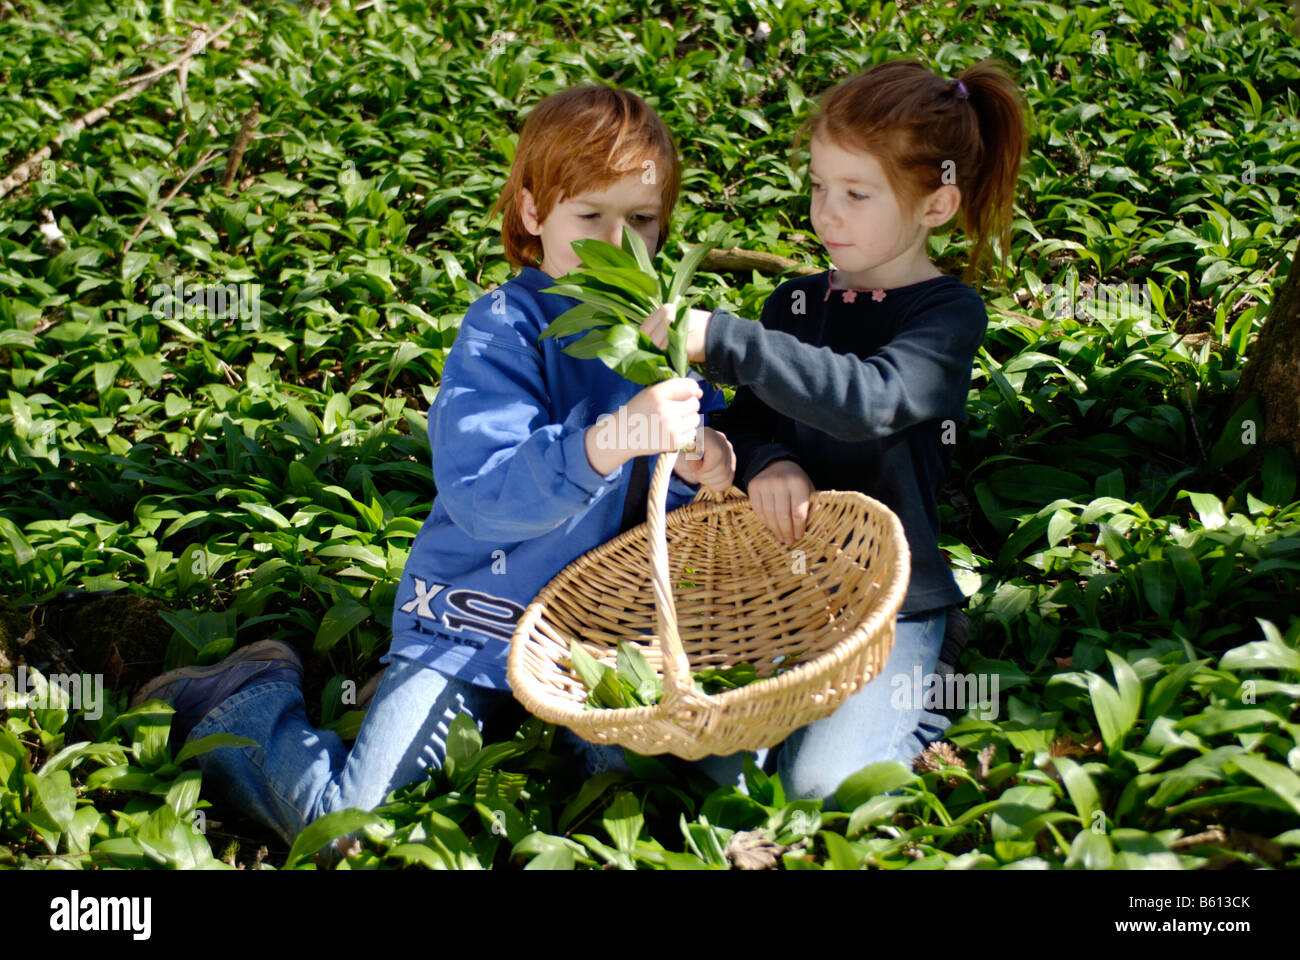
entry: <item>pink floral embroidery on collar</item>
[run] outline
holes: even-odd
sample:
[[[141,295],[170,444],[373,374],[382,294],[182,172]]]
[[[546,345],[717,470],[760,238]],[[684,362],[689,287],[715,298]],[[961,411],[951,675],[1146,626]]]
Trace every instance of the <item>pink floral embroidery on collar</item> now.
[[[834,270],[828,282],[828,288],[823,300],[828,302],[832,291],[839,291],[842,295],[843,302],[850,304],[854,303],[859,292],[867,292],[869,291],[838,287],[834,285]],[[880,288],[871,291],[872,300],[877,303],[886,298],[886,289]]]

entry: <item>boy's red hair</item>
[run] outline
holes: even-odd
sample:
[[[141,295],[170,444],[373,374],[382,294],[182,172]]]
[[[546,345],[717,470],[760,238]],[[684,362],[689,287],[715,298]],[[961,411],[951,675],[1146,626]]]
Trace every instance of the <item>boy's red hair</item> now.
[[[656,253],[664,244],[681,183],[681,168],[674,139],[654,110],[638,94],[601,85],[584,85],[554,93],[535,107],[524,122],[507,182],[490,215],[503,212],[502,235],[506,257],[517,267],[537,265],[543,257],[540,238],[528,232],[520,215],[521,190],[528,189],[536,202],[538,220],[543,223],[558,202],[605,186],[629,174],[652,175],[661,186],[662,205]]]

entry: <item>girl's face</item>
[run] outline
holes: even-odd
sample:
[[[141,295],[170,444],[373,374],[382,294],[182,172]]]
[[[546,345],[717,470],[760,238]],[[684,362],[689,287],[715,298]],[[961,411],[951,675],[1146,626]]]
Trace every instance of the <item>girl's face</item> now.
[[[926,231],[917,213],[903,210],[880,165],[873,155],[847,151],[827,140],[814,138],[811,143],[810,178],[812,186],[811,221],[835,266],[854,286],[892,286],[898,277],[913,270],[918,249],[923,256]]]
[[[626,225],[641,236],[652,257],[659,241],[662,204],[662,187],[655,182],[643,182],[643,173],[631,173],[601,189],[585,192],[574,197],[563,197],[555,204],[544,222],[537,222],[534,198],[526,188],[522,192],[520,211],[524,226],[534,235],[540,237],[543,249],[542,271],[555,279],[580,266],[580,260],[570,245],[574,240],[591,238],[604,240],[616,246],[622,245],[622,227]]]

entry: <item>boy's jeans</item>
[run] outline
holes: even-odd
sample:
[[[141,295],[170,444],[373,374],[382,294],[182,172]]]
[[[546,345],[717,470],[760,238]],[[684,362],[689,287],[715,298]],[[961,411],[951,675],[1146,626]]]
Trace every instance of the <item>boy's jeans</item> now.
[[[234,805],[276,830],[289,844],[307,823],[327,813],[348,808],[375,809],[391,791],[424,778],[442,765],[448,727],[459,711],[469,713],[489,741],[509,738],[525,715],[509,692],[475,687],[414,662],[394,657],[378,688],[351,752],[336,733],[310,727],[300,686],[290,683],[257,683],[224,700],[191,731],[190,741],[215,733],[235,733],[257,741],[258,747],[216,749],[197,758],[204,776],[221,787]],[[788,798],[820,797],[834,810],[833,792],[845,778],[870,763],[891,758],[907,762],[948,726],[948,720],[913,703],[902,709],[895,707],[895,675],[906,676],[910,701],[914,666],[920,664],[923,675],[933,672],[943,640],[947,609],[897,618],[895,645],[882,675],[851,697],[831,716],[795,731],[777,747],[752,754],[760,768],[779,756],[778,770]],[[602,769],[627,770],[622,748],[587,743],[565,729],[562,742],[581,756],[588,776]],[[743,753],[703,758],[696,766],[720,783],[735,783],[743,789]]]

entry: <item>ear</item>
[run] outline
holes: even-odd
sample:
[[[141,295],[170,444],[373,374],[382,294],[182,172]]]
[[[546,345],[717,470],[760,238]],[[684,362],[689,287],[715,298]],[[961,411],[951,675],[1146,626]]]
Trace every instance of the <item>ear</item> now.
[[[947,223],[957,211],[961,202],[961,192],[954,184],[944,184],[922,200],[921,207],[920,224],[927,227],[936,227]]]
[[[533,195],[527,188],[521,188],[519,196],[519,209],[520,217],[525,228],[532,236],[540,236],[540,223],[537,217],[537,209]]]

